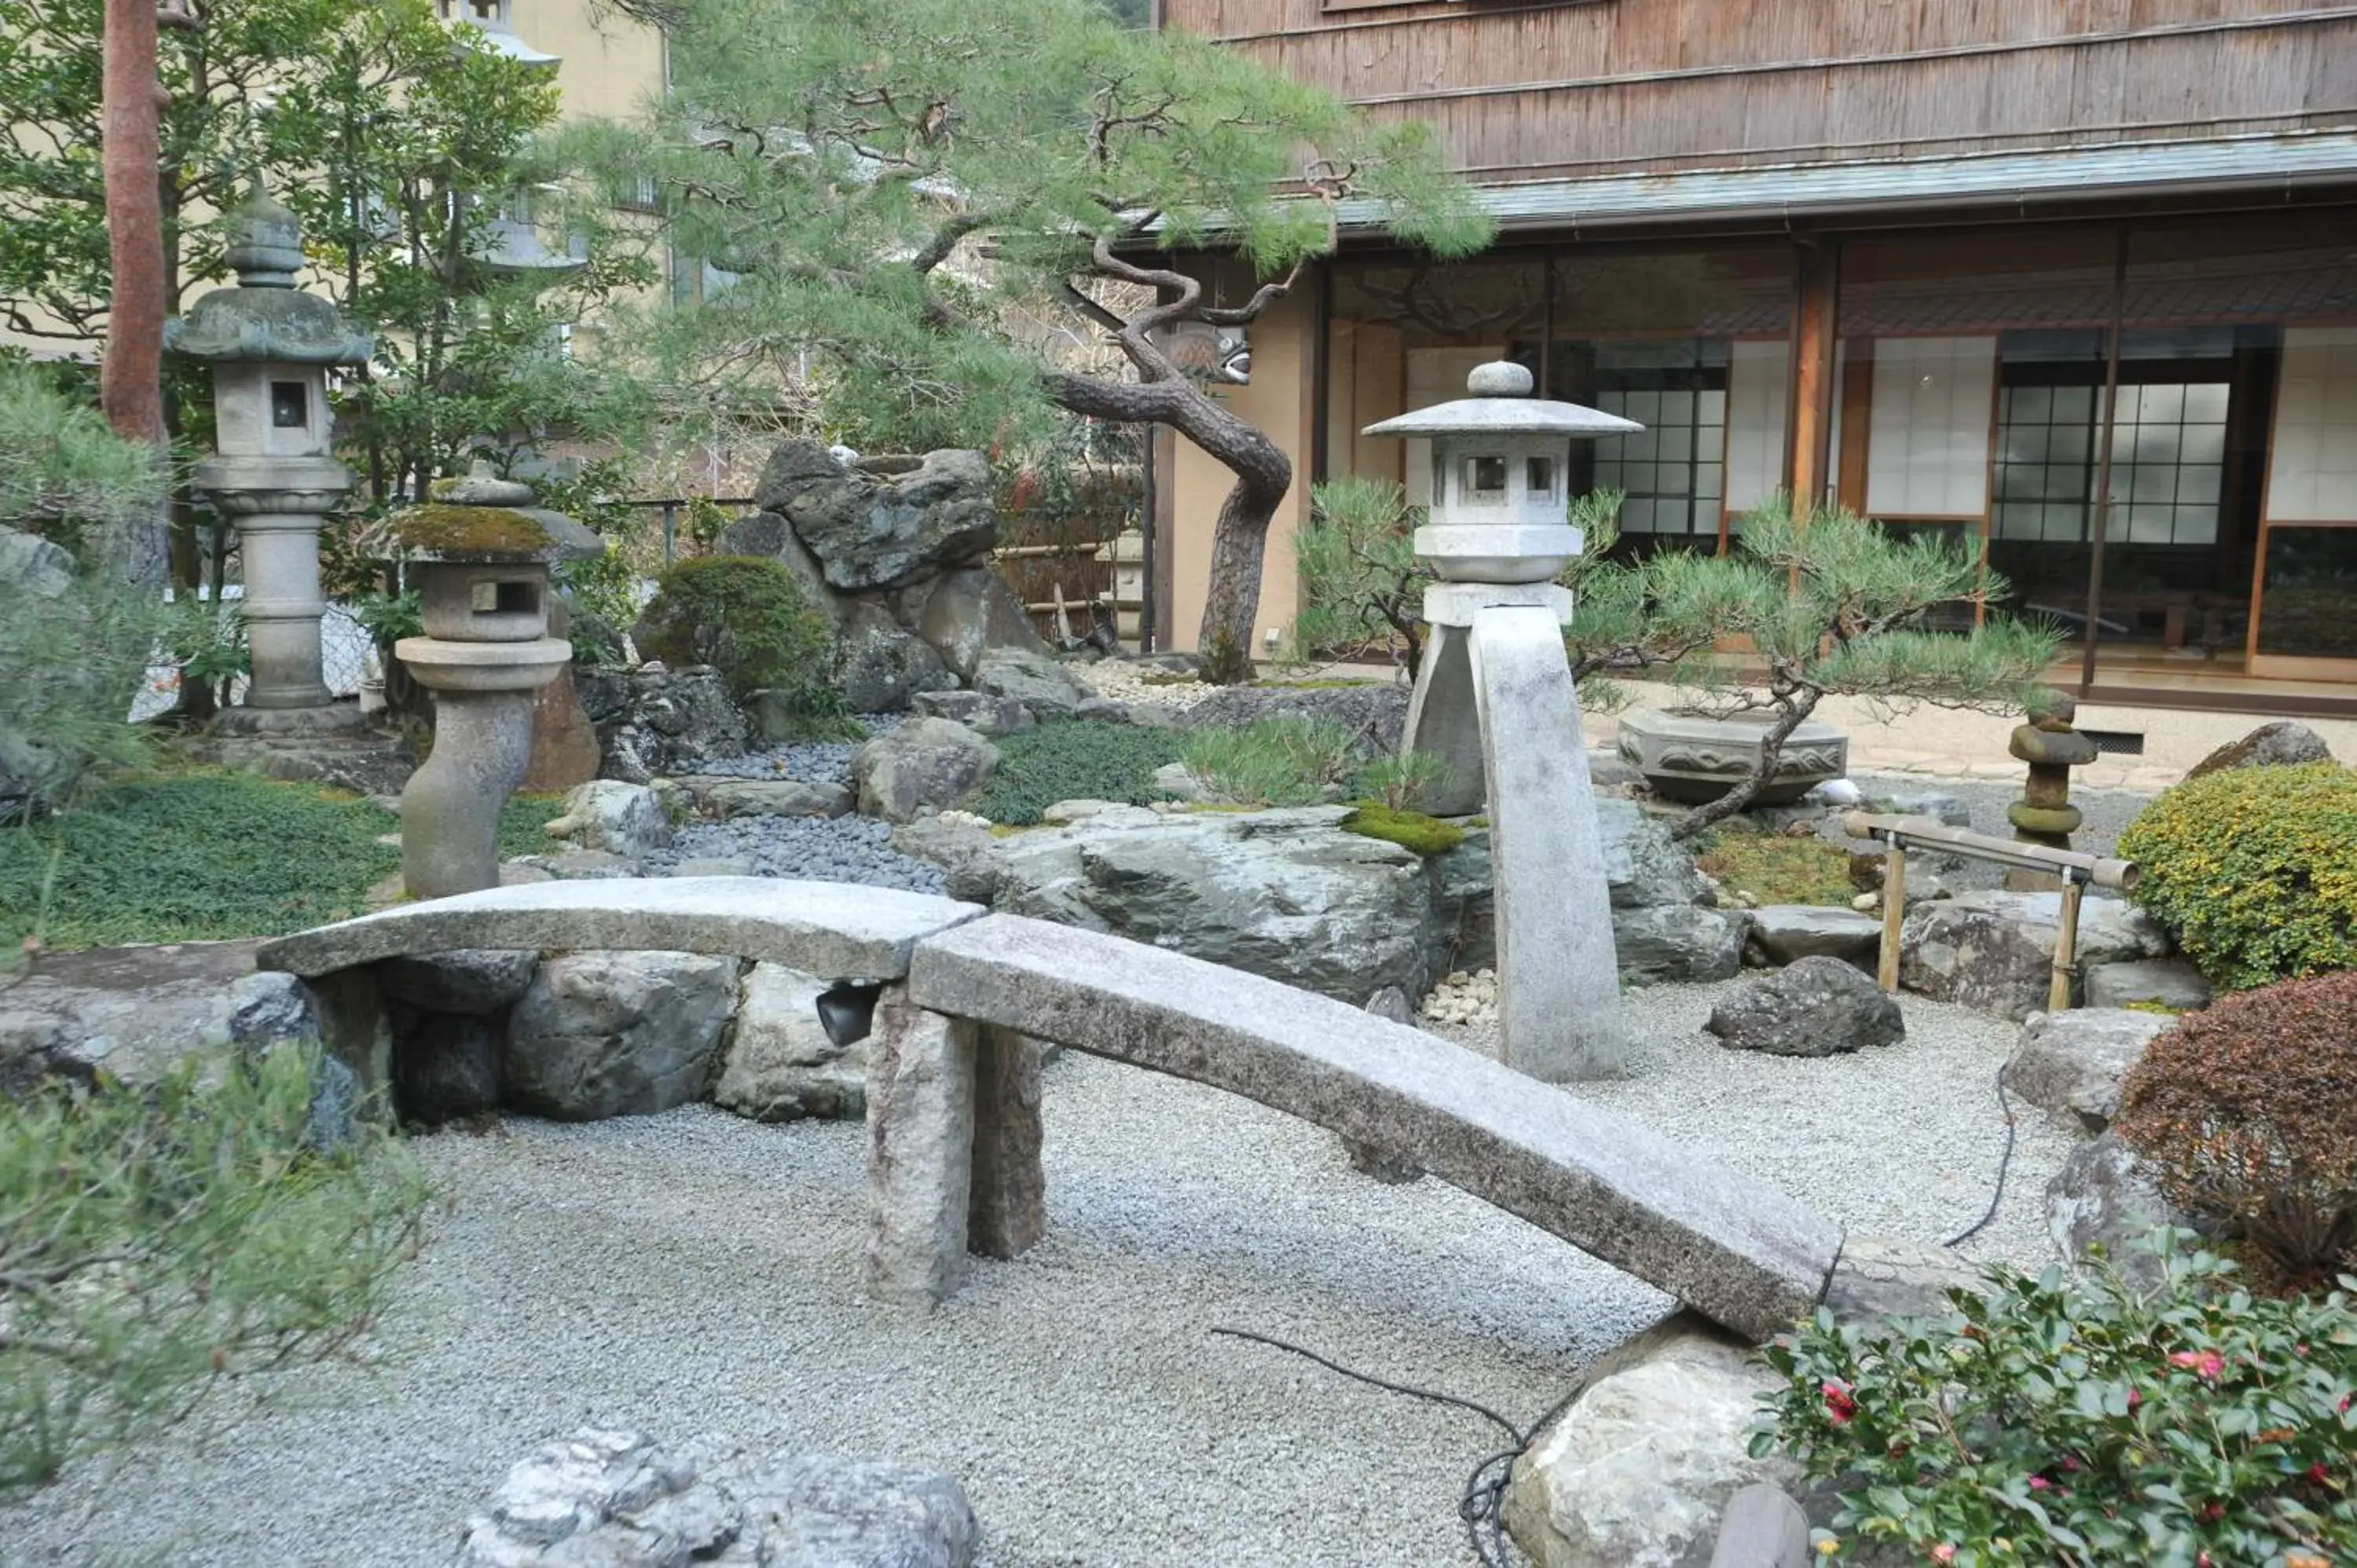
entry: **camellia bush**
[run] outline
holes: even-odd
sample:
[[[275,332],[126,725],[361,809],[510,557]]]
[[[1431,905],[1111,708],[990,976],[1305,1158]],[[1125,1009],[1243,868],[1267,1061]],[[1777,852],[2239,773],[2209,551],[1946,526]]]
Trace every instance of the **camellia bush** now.
[[[2357,770],[2329,761],[2297,766],[2233,768],[2189,779],[2158,795],[2122,832],[2117,853],[2138,863],[2142,875],[2134,897],[2173,934],[2182,949],[2217,986],[2238,991],[2284,979],[2357,968]]]
[[[2278,983],[2221,999],[2208,1009],[2186,1015],[2151,1042],[2125,1081],[2117,1130],[2177,1208],[2252,1242],[2291,1283],[2319,1283],[2357,1264],[2357,971]]]
[[[2075,1568],[2330,1568],[2357,1560],[2357,1414],[2351,1393],[2357,1359],[2356,1279],[2328,1295],[2270,1299],[2237,1288],[2231,1262],[2180,1247],[2192,1239],[2181,1232],[2160,1242],[2166,1283],[2140,1294],[2108,1270],[2070,1284],[2057,1267],[2036,1278],[1993,1269],[1982,1292],[1952,1291],[1950,1315],[1927,1321],[1843,1323],[1827,1311],[1763,1353],[1784,1384],[1769,1395],[1754,1454],[1783,1450],[1838,1490],[1838,1510],[1819,1552],[1844,1560],[1897,1545],[1902,1561],[1972,1568],[2041,1564]]]

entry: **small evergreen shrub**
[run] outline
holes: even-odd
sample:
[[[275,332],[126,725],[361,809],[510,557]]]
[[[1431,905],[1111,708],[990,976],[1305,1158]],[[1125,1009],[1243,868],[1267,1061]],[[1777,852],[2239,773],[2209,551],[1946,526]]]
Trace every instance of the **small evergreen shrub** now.
[[[746,556],[703,556],[677,562],[658,578],[658,593],[633,632],[641,654],[678,665],[705,664],[717,668],[739,700],[760,689],[781,694],[791,708],[821,719],[841,714],[844,703],[836,680],[837,650],[831,628],[788,569],[775,560]]]
[[[2151,801],[2121,835],[2117,853],[2138,863],[2143,876],[2134,897],[2160,921],[2214,984],[2228,991],[2357,967],[2357,769],[2322,761],[2303,766],[2233,768],[2179,783]]]
[[[2276,983],[2219,1000],[2208,1009],[2186,1015],[2153,1041],[2124,1083],[2118,1134],[2145,1158],[2168,1198],[2190,1214],[2219,1222],[2259,1248],[2296,1283],[2357,1267],[2357,972]]]
[[[2326,1568],[2357,1559],[2357,1410],[2352,1412],[2351,1373],[2357,1361],[2357,1316],[2347,1293],[2273,1300],[2235,1288],[2230,1262],[2179,1251],[2164,1244],[2165,1284],[2146,1294],[2109,1273],[2069,1285],[2057,1267],[2036,1278],[1996,1268],[1980,1292],[1952,1291],[1948,1316],[1876,1325],[1839,1321],[1826,1310],[1763,1353],[1785,1385],[1769,1395],[1753,1453],[1782,1449],[1839,1489],[1834,1531],[1817,1543],[1828,1559],[1897,1542],[1906,1561],[1969,1568],[2051,1563],[2077,1568]]]
[[[186,1066],[161,1085],[138,1090],[51,1084],[17,1099],[0,1099],[0,1493],[48,1481],[78,1457],[182,1419],[216,1381],[336,1356],[369,1331],[397,1270],[422,1241],[432,1193],[419,1167],[383,1135],[361,1123],[325,1148],[328,1101],[317,1047],[285,1047]]]
[[[109,770],[137,766],[147,756],[146,732],[127,723],[131,705],[148,676],[150,662],[167,650],[173,632],[184,623],[169,607],[93,571],[62,593],[48,594],[34,582],[0,580],[0,822],[68,805]]]
[[[996,822],[1014,825],[1036,824],[1048,806],[1067,799],[1098,799],[1141,806],[1158,797],[1151,779],[1156,769],[1180,759],[1180,738],[1171,731],[1143,726],[1074,722],[1052,724],[996,739],[1002,759],[972,809]]]
[[[1183,755],[1189,769],[1224,799],[1240,803],[1280,807],[1313,804],[1350,784],[1362,767],[1356,736],[1345,726],[1324,720],[1286,717],[1267,719],[1238,728],[1206,727],[1188,734]]]

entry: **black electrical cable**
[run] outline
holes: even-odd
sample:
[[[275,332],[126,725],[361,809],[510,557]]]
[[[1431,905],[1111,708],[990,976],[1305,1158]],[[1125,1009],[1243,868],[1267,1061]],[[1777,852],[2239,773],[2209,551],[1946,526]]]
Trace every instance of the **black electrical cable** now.
[[[1525,1431],[1494,1411],[1469,1399],[1383,1380],[1342,1365],[1304,1347],[1248,1330],[1215,1326],[1211,1333],[1254,1342],[1307,1359],[1343,1377],[1393,1393],[1471,1412],[1492,1423],[1512,1438],[1514,1446],[1490,1454],[1473,1468],[1459,1501],[1458,1514],[1467,1530],[1469,1546],[1483,1568],[1515,1568],[1515,1561],[1508,1546],[1500,1510],[1514,1462],[1587,1387],[1584,1380]]]
[[[2015,1152],[2018,1133],[2018,1122],[2007,1094],[2001,1068],[1996,1080],[1996,1093],[2007,1127],[2005,1145],[1998,1163],[1994,1191],[1986,1210],[1975,1223],[1943,1242],[1943,1247],[1955,1248],[1988,1226],[1994,1219],[2001,1205],[2007,1183],[2010,1162]]]

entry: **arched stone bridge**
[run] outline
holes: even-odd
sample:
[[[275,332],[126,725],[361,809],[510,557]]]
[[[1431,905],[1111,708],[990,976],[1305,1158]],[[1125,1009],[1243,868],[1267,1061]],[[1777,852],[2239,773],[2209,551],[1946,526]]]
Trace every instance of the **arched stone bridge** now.
[[[894,1300],[936,1302],[959,1287],[968,1250],[1013,1258],[1038,1239],[1043,1221],[1038,1040],[1226,1089],[1406,1161],[1655,1285],[1730,1329],[1760,1339],[1809,1312],[1824,1295],[1844,1243],[1842,1227],[1623,1116],[1435,1036],[1289,986],[1120,938],[1000,914],[948,899],[843,884],[722,877],[559,882],[494,889],[380,912],[283,939],[262,949],[260,966],[321,980],[393,957],[460,949],[660,949],[773,961],[823,978],[881,982],[868,1096],[869,1290]]]

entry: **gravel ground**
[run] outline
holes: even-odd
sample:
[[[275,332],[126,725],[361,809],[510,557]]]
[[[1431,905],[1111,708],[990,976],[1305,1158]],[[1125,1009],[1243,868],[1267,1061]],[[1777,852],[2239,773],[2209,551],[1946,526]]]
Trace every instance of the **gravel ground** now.
[[[833,820],[760,814],[716,822],[694,822],[677,830],[669,847],[647,857],[651,865],[668,865],[693,858],[727,858],[749,861],[753,874],[775,877],[838,881],[939,895],[946,890],[946,875],[940,867],[904,855],[889,848],[890,824],[880,819],[853,815]]]
[[[1378,1375],[1452,1391],[1526,1421],[1554,1402],[1577,1368],[1664,1309],[1658,1293],[1433,1180],[1391,1188],[1351,1175],[1330,1136],[1219,1092],[1068,1053],[1048,1071],[1049,1239],[1016,1264],[979,1263],[968,1291],[931,1317],[884,1309],[857,1298],[862,1131],[853,1124],[754,1125],[706,1108],[576,1127],[520,1120],[490,1135],[442,1134],[417,1145],[455,1199],[437,1241],[406,1275],[376,1369],[316,1369],[262,1383],[234,1431],[146,1443],[0,1515],[0,1556],[12,1564],[444,1564],[466,1514],[534,1444],[589,1420],[634,1423],[670,1439],[716,1430],[759,1447],[895,1456],[956,1471],[984,1520],[993,1568],[1184,1568],[1191,1564],[1427,1568],[1469,1561],[1453,1512],[1461,1479],[1495,1437],[1475,1416],[1387,1396],[1265,1348],[1209,1335],[1227,1324],[1294,1340]],[[1635,1006],[1641,1076],[1595,1095],[1857,1224],[1932,1241],[1983,1208],[2004,1133],[1988,1087],[2014,1026],[1907,997],[1909,1041],[1860,1057],[1810,1063],[1729,1054],[1692,1031],[1722,987],[1658,987]],[[2003,1217],[1970,1251],[2036,1262],[2049,1254],[2033,1216],[2061,1140],[2026,1122]]]
[[[1183,711],[1213,695],[1220,689],[1191,679],[1170,680],[1172,672],[1159,667],[1119,660],[1105,660],[1085,664],[1069,664],[1066,671],[1101,697],[1134,705],[1156,705]]]
[[[861,742],[812,742],[754,748],[741,757],[708,758],[698,763],[693,771],[705,775],[766,779],[794,779],[811,782],[843,782],[848,779],[852,759]],[[858,714],[858,721],[872,737],[889,734],[909,721],[908,714]]]

